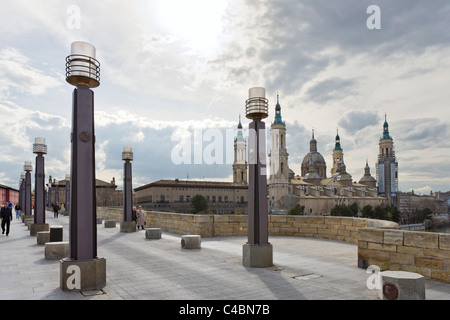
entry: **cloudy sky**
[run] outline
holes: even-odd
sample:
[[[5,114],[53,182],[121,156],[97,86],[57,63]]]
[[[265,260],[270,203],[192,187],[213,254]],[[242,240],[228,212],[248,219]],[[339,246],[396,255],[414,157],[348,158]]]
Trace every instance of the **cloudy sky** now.
[[[229,132],[236,128],[240,113],[244,115],[248,89],[252,87],[265,87],[270,104],[270,116],[266,121],[268,127],[272,121],[278,92],[288,132],[287,139],[290,168],[300,174],[300,163],[309,150],[312,128],[330,172],[336,129],[339,128],[347,171],[358,181],[363,174],[367,158],[374,177],[380,136],[386,113],[399,165],[399,189],[424,193],[450,190],[450,114],[449,110],[450,96],[450,3],[446,0],[336,0],[265,0],[154,0],[150,1],[24,0],[0,0],[0,110],[1,122],[0,183],[17,188],[24,161],[35,161],[32,147],[35,137],[45,137],[47,142],[46,175],[61,180],[70,172],[70,140],[73,87],[65,82],[65,57],[69,55],[72,41],[85,41],[95,45],[101,66],[101,86],[95,90],[96,170],[98,179],[110,181],[114,176],[120,187],[123,173],[122,148],[127,145],[134,147],[133,186],[137,187],[161,179],[187,179],[230,180],[232,170],[229,161],[234,142]],[[180,159],[179,146],[191,146],[191,162]],[[379,17],[367,8],[376,4],[380,9]],[[367,28],[371,25],[379,24],[380,29]],[[244,128],[250,122],[243,117]]]

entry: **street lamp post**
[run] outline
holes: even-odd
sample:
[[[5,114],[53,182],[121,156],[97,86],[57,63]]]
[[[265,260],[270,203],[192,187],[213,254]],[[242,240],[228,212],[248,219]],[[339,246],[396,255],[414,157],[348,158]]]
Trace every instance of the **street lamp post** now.
[[[268,101],[265,97],[265,88],[256,87],[249,90],[249,98],[246,102],[246,118],[253,120],[249,125],[249,177],[248,200],[248,241],[243,247],[243,265],[250,267],[269,267],[273,265],[273,249],[268,240],[268,217],[267,194],[266,152],[265,123],[261,120],[268,117]]]
[[[91,89],[100,86],[100,64],[96,59],[96,48],[87,42],[73,42],[71,46],[71,54],[66,59],[66,81],[75,87],[73,94],[72,126],[71,139],[71,184],[70,189],[69,258],[61,260],[61,288],[66,291],[81,290],[99,290],[106,286],[106,259],[97,257],[96,193],[95,174],[95,145],[94,122],[94,93]],[[66,270],[73,265],[80,272],[75,279],[80,279],[79,283],[71,283],[71,273]]]
[[[31,179],[32,163],[28,161],[27,160],[24,164],[25,178],[25,190],[24,195],[25,193],[24,205],[25,215],[28,216],[32,216],[32,207],[31,186]]]
[[[132,147],[128,146],[124,146],[122,154],[122,160],[125,161],[124,166],[123,194],[123,220],[120,227],[120,232],[136,232],[136,223],[132,219],[132,166],[131,161],[133,161],[133,156]]]
[[[30,235],[36,235],[40,231],[48,231],[50,226],[46,223],[45,210],[45,194],[44,190],[45,178],[44,159],[43,155],[47,153],[47,146],[44,138],[35,138],[35,143],[33,146],[33,151],[36,155],[35,187],[34,216],[34,223],[30,227]]]

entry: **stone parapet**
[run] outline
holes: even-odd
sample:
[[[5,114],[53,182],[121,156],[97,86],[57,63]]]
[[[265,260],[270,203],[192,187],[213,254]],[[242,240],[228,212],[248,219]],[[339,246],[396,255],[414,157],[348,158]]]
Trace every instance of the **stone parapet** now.
[[[376,265],[382,270],[405,271],[417,273],[434,280],[450,283],[450,234],[426,232],[375,228],[364,228],[358,230],[358,266],[362,268],[366,268],[372,265]]]

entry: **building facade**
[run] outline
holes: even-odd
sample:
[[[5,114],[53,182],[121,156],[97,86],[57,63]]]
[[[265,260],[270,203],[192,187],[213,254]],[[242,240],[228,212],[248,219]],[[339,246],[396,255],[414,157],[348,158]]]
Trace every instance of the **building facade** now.
[[[386,198],[379,194],[376,184],[376,179],[370,175],[370,168],[367,161],[364,170],[364,174],[359,182],[353,181],[353,177],[348,173],[344,161],[344,155],[340,137],[338,131],[335,140],[335,146],[332,152],[333,167],[331,169],[331,176],[327,178],[327,166],[324,158],[318,149],[317,141],[313,129],[310,144],[310,151],[304,158],[301,165],[301,174],[297,175],[289,169],[287,152],[280,150],[280,146],[286,146],[286,141],[280,142],[280,137],[286,137],[286,126],[281,120],[281,109],[278,98],[275,121],[272,125],[272,151],[270,155],[271,173],[268,184],[269,196],[269,210],[271,214],[286,214],[288,210],[297,205],[304,206],[304,214],[319,215],[327,215],[335,205],[351,205],[356,203],[359,210],[368,205],[374,206],[386,204]],[[288,172],[281,176],[282,168],[287,168]]]

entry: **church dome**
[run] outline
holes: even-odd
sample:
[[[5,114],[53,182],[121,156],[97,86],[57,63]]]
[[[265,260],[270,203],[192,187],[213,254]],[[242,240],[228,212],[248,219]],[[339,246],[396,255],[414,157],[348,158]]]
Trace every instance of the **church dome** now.
[[[314,164],[318,164],[321,163],[325,164],[325,160],[322,155],[318,152],[309,152],[304,158],[302,163],[307,165],[311,160]]]

